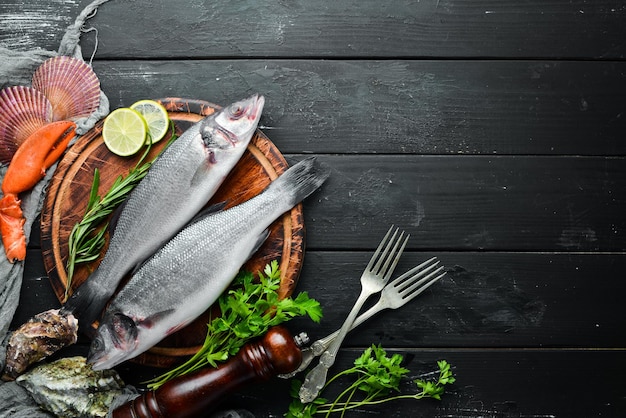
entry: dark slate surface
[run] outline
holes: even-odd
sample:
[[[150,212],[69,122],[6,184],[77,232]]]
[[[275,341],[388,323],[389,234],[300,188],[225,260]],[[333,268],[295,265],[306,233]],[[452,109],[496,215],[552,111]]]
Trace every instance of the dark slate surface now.
[[[297,291],[307,291],[323,304],[326,318],[318,325],[298,318],[289,327],[295,332],[305,329],[315,339],[337,329],[358,294],[358,277],[383,233],[392,222],[413,234],[398,271],[407,269],[429,257],[438,255],[449,274],[410,306],[375,317],[350,337],[340,354],[338,368],[347,367],[363,348],[374,342],[406,355],[414,377],[432,372],[438,358],[452,362],[458,380],[441,402],[401,402],[359,410],[349,416],[430,417],[620,417],[626,415],[622,376],[626,373],[624,295],[626,207],[626,117],[624,1],[430,1],[238,2],[112,1],[103,6],[89,24],[98,29],[98,47],[93,64],[113,107],[126,106],[141,98],[190,97],[223,104],[257,91],[268,97],[260,126],[292,163],[313,153],[332,168],[332,178],[304,204],[308,248]],[[64,30],[88,1],[49,0],[31,4],[15,1],[1,3],[0,46],[56,49]],[[20,309],[15,324],[48,307],[58,306],[44,274],[36,228],[28,256]],[[278,380],[233,394],[225,404],[250,409],[259,417],[282,416],[288,404],[288,382]],[[131,381],[154,372],[127,363],[118,370]],[[84,34],[84,54],[88,59],[95,47],[95,31]],[[84,352],[84,344],[71,350]]]

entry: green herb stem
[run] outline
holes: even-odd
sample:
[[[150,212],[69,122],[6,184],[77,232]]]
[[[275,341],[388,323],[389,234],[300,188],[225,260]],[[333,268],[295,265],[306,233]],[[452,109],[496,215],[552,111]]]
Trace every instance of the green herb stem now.
[[[209,321],[205,340],[200,350],[188,360],[179,366],[147,382],[149,389],[156,389],[173,378],[187,374],[208,366],[217,367],[219,363],[236,354],[245,343],[266,333],[270,327],[283,323],[296,316],[308,315],[316,323],[321,319],[321,308],[318,302],[308,297],[307,292],[301,292],[295,299],[289,298],[279,299],[277,292],[280,286],[280,272],[277,261],[273,260],[258,275],[258,280],[249,272],[241,271],[234,280],[229,290],[223,293],[218,299],[218,306],[220,310],[220,316]]]
[[[291,395],[293,399],[288,411],[285,415],[290,418],[311,418],[316,415],[322,415],[328,417],[334,413],[338,413],[342,418],[348,410],[360,407],[376,405],[402,399],[412,399],[417,400],[427,398],[440,399],[445,389],[445,385],[453,383],[455,379],[450,369],[450,365],[444,360],[438,361],[439,373],[437,381],[414,380],[418,390],[414,393],[401,393],[400,384],[406,377],[409,370],[400,365],[403,359],[399,354],[388,357],[382,347],[373,345],[354,361],[354,366],[338,373],[331,377],[322,389],[321,394],[329,387],[335,384],[339,378],[347,378],[353,375],[357,378],[331,402],[326,399],[319,397],[310,403],[304,404],[300,401],[298,395],[301,383],[295,379],[292,383]]]

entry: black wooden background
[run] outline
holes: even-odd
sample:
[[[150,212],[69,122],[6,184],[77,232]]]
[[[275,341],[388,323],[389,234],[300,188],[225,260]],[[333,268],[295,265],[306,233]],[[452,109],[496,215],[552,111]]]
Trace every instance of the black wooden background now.
[[[258,91],[268,99],[260,127],[292,163],[312,153],[332,167],[332,178],[304,204],[308,251],[297,291],[307,291],[325,306],[325,318],[319,326],[300,319],[289,325],[294,332],[305,328],[314,339],[325,335],[339,326],[359,292],[358,278],[373,250],[391,223],[413,234],[398,272],[436,254],[448,269],[447,277],[406,308],[380,315],[351,335],[340,355],[338,368],[345,367],[371,342],[406,355],[414,378],[432,372],[438,359],[450,361],[458,379],[441,401],[396,402],[383,407],[362,409],[349,416],[422,417],[626,417],[626,322],[624,309],[626,256],[626,60],[626,1],[431,0],[375,1],[186,1],[114,0],[104,4],[89,23],[98,30],[83,34],[83,53],[88,60],[97,43],[93,64],[113,108],[128,105],[139,99],[171,96],[204,99],[223,105]],[[0,5],[0,46],[18,49],[37,47],[56,50],[64,31],[88,1],[47,0],[39,2],[3,1]],[[56,303],[44,275],[36,230],[27,259],[22,300],[16,323]],[[289,382],[277,381],[250,388],[226,400],[226,405],[249,409],[259,417],[281,416],[287,409]],[[134,366],[126,364],[119,371],[131,375]]]

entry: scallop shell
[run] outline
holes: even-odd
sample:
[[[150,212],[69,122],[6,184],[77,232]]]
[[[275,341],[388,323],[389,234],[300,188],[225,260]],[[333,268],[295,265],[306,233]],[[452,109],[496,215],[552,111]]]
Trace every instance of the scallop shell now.
[[[0,93],[0,162],[4,163],[8,163],[19,146],[28,136],[44,125],[52,121],[53,115],[53,110],[51,104],[42,92],[36,90],[28,87],[20,86],[14,86],[3,89]]]
[[[73,120],[90,115],[98,108],[100,100],[100,81],[90,66],[83,61],[69,56],[58,56],[47,60],[34,72],[32,80],[32,87],[43,92],[52,105],[54,114],[53,121],[66,120]]]

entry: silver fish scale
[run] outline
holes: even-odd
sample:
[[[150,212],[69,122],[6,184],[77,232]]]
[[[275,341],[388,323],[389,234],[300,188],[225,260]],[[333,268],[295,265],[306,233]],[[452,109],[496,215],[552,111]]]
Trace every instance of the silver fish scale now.
[[[280,216],[319,187],[330,174],[330,170],[316,164],[314,158],[308,158],[296,164],[271,183],[265,191],[246,202],[225,211],[203,215],[180,232],[139,268],[108,307],[88,355],[95,369],[112,367],[143,352],[200,315],[223,293],[244,263],[267,235],[264,231]]]
[[[188,135],[184,135],[171,145],[169,150],[157,160],[142,182],[137,186],[129,198],[119,218],[108,250],[99,270],[104,270],[107,277],[118,276],[132,267],[135,259],[144,259],[158,249],[165,237],[173,235],[180,227],[183,219],[188,219],[199,209],[194,206],[201,206],[202,198],[195,193],[201,193],[191,185],[189,170],[195,170],[205,163],[205,151],[196,126]],[[219,178],[208,176],[210,180],[203,189],[217,188]],[[126,264],[121,260],[128,260]],[[191,215],[187,214],[191,210]]]
[[[171,144],[155,162],[148,173],[131,194],[119,216],[107,251],[100,265],[84,284],[77,289],[62,309],[67,313],[75,313],[81,322],[91,323],[96,319],[121,280],[131,269],[151,255],[187,223],[208,201],[243,154],[255,130],[264,102],[262,97],[254,96],[239,103],[257,116],[254,120],[243,116],[236,120],[221,117],[221,125],[215,121],[222,113],[210,116],[193,125],[179,138]]]
[[[206,217],[178,234],[142,266],[114,300],[109,310],[120,311],[136,319],[149,317],[157,313],[179,308],[181,305],[200,304],[202,311],[212,304],[228,285],[241,266],[249,257],[263,231],[281,214],[290,208],[277,204],[275,196],[261,195],[256,198],[231,209]]]

